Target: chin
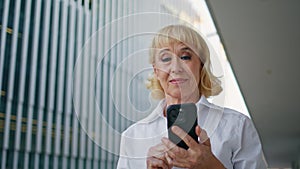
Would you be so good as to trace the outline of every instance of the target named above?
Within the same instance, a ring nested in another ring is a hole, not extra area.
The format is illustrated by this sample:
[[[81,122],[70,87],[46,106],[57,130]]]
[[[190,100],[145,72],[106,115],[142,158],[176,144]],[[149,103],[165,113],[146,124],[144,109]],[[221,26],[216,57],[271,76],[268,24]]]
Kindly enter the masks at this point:
[[[183,87],[183,85],[181,88],[177,86],[178,87],[173,87],[168,89],[166,93],[166,95],[169,95],[170,97],[179,99],[184,98],[188,98],[194,96],[192,95],[199,94],[196,92],[199,92],[198,88],[195,88],[195,86],[187,86]]]
[[[182,97],[182,93],[178,91],[179,92],[177,92],[171,91],[173,92],[169,92],[166,94],[173,98],[181,99]]]

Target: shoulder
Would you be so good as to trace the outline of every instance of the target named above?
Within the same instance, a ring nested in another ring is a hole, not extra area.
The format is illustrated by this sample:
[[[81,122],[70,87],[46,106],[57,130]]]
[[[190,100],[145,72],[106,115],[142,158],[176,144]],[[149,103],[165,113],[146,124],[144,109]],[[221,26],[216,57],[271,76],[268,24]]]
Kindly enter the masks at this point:
[[[207,98],[203,97],[201,97],[200,104],[208,109],[209,113],[210,114],[216,116],[221,117],[222,120],[237,121],[241,121],[250,120],[250,118],[244,114],[240,112],[233,109],[232,109],[225,107],[217,105],[209,101],[208,100]]]
[[[210,102],[206,99],[203,98],[201,101],[202,105],[204,105],[208,111],[209,113],[208,118],[212,118],[211,119],[216,121],[219,122],[224,125],[226,124],[226,127],[231,127],[236,128],[234,127],[239,127],[244,124],[243,123],[247,121],[251,121],[251,119],[249,117],[242,113],[236,110],[230,108],[219,106],[215,104]]]
[[[245,128],[250,128],[254,130],[255,130],[254,126],[251,119],[249,117],[242,113],[238,111],[228,108],[224,108],[223,112],[222,119],[225,123],[225,125],[227,129],[229,128],[233,131],[238,135],[240,136],[245,132]]]
[[[146,118],[139,121],[138,121],[127,128],[122,134],[121,140],[122,150],[123,154],[125,154],[131,157],[144,157],[146,154],[148,149],[153,145],[158,144],[161,140],[161,138],[166,136],[167,132],[166,118],[159,116],[156,115],[156,119],[155,117],[152,113],[148,116],[153,116],[153,118],[146,117]]]
[[[224,108],[223,115],[224,118],[227,119],[237,120],[242,122],[246,121],[251,120],[249,117],[242,113],[233,109],[228,108]]]
[[[251,119],[249,117],[242,113],[236,110],[230,108],[224,107],[219,106],[209,102],[206,102],[205,105],[210,109],[208,115],[209,113],[208,118],[212,119],[207,121],[210,121],[215,120],[217,124],[218,122],[217,128],[220,132],[224,133],[230,133],[230,138],[232,139],[236,139],[236,137],[241,137],[245,131],[246,130],[255,130],[254,126]]]
[[[266,168],[262,151],[262,147],[259,135],[253,122],[249,117],[235,110],[230,109],[225,107],[223,115],[225,120],[226,119],[229,123],[226,123],[231,126],[233,133],[229,133],[232,137],[231,140],[233,144],[231,144],[233,156],[232,159],[234,166],[241,169],[241,166],[248,166],[245,168]]]
[[[242,142],[253,142],[254,139],[260,140],[256,129],[251,119],[247,116],[238,111],[232,109],[226,108],[224,108],[223,118],[221,118],[225,121],[224,126],[225,131],[226,129],[231,131],[232,139],[236,139],[240,141],[239,142],[238,144],[242,144]],[[246,140],[244,139],[247,138]],[[251,139],[250,137],[251,135]]]
[[[139,137],[143,131],[144,133],[145,131],[145,129],[149,128],[149,125],[155,121],[145,123],[145,122],[142,121],[144,120],[139,120],[141,121],[136,122],[128,127],[125,131],[124,130],[122,134],[123,136],[132,137]]]
[[[165,125],[165,120],[162,114],[161,104],[159,104],[148,116],[136,122],[127,128],[122,134],[124,136],[134,137],[136,138],[143,137],[147,137],[147,136],[152,134],[156,129],[160,129],[161,127]]]

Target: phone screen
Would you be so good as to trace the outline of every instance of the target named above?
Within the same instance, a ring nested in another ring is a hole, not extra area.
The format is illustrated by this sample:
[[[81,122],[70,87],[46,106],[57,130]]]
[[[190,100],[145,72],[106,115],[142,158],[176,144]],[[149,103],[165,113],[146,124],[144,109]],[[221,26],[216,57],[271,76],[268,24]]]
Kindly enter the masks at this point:
[[[195,132],[195,128],[197,125],[197,109],[195,104],[193,103],[186,103],[182,104],[177,104],[168,106],[167,111],[167,119],[168,131],[169,139],[178,146],[184,148],[184,149],[188,149],[188,147],[183,140],[182,140],[170,130],[172,126],[177,126],[184,130],[187,133],[197,142],[198,142],[198,137]]]

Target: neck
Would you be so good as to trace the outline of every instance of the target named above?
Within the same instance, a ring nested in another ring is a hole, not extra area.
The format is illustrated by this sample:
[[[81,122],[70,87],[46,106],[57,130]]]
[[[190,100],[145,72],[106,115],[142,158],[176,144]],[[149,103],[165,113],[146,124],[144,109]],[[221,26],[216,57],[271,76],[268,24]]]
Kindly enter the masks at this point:
[[[199,94],[191,96],[190,97],[180,98],[176,98],[169,95],[166,95],[166,99],[165,97],[166,101],[166,107],[165,107],[163,113],[164,117],[166,117],[166,108],[167,107],[170,105],[175,104],[190,103],[194,103],[198,102],[201,96],[202,95],[197,95]]]
[[[190,103],[194,103],[198,102],[201,96],[200,94],[196,94],[186,97],[180,97],[180,98],[169,96],[171,95],[166,95],[166,100],[167,106],[170,105],[175,104]]]

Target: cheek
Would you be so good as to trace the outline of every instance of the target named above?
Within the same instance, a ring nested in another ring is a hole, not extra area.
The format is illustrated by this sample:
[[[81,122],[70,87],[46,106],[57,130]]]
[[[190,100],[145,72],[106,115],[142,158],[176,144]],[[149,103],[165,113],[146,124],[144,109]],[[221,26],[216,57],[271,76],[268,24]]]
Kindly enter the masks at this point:
[[[162,71],[157,71],[156,76],[157,74],[157,79],[162,83],[164,83],[166,80],[168,76],[168,74],[166,72]]]
[[[202,67],[201,69],[201,65],[200,67],[198,66],[196,66],[191,69],[193,70],[191,70],[195,79],[198,84],[200,83],[201,71]]]
[[[157,76],[158,81],[159,79],[160,84],[163,89],[163,90],[167,90],[166,89],[168,85],[168,74],[167,73],[162,71],[158,71],[156,74]]]

